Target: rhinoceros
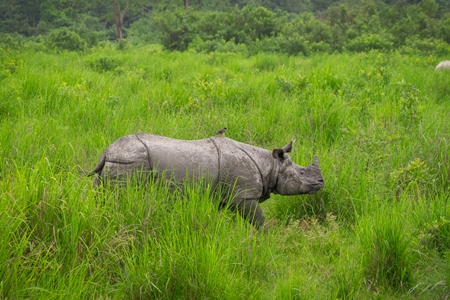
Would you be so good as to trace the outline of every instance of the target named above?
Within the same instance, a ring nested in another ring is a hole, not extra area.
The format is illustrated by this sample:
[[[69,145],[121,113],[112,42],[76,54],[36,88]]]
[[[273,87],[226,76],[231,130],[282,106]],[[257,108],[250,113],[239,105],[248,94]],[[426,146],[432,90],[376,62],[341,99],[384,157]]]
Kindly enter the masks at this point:
[[[440,70],[449,70],[450,68],[450,60],[446,60],[442,61],[436,66],[435,71]]]
[[[324,187],[324,181],[318,165],[317,155],[312,165],[305,167],[299,166],[293,162],[287,153],[291,152],[293,146],[292,142],[283,147],[271,151],[230,139],[223,136],[216,136],[199,140],[182,140],[145,133],[137,133],[119,138],[104,151],[97,166],[89,175],[96,175],[93,184],[97,186],[106,180],[114,185],[121,185],[132,175],[141,174],[147,175],[152,174],[159,178],[165,178],[176,185],[181,184],[187,179],[191,181],[196,179],[205,178],[209,181],[213,188],[224,187],[228,196],[224,198],[218,207],[228,207],[231,211],[238,212],[254,226],[260,229],[264,224],[265,218],[259,204],[270,198],[271,193],[285,195],[309,194],[314,193]]]

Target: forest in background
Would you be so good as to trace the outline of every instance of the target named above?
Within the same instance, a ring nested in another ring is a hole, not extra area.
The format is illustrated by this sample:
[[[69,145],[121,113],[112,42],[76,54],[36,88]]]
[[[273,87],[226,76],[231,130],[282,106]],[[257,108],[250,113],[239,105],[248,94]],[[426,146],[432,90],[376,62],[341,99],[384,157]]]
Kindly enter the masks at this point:
[[[364,52],[374,49],[384,51],[400,49],[404,52],[443,56],[450,53],[450,2],[445,0],[308,0],[298,1],[288,0],[234,1],[168,0],[160,1],[150,0],[132,1],[126,0],[94,1],[68,0],[41,0],[35,1],[13,0],[0,3],[0,30],[3,34],[3,39],[10,39],[11,33],[16,42],[23,37],[42,43],[47,48],[57,50],[85,50],[105,41],[121,40],[120,46],[125,47],[129,44],[142,44],[155,43],[163,45],[166,50],[184,51],[192,49],[198,52],[247,52],[251,54],[262,52],[284,53],[290,55],[307,55],[318,52],[336,52],[349,51]]]

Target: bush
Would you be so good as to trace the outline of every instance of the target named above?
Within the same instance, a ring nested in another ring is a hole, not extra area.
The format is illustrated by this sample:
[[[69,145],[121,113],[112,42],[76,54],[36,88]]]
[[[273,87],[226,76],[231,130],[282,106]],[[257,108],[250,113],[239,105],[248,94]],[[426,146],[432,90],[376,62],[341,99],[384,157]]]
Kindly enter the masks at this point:
[[[439,31],[439,37],[443,39],[445,42],[450,43],[450,13],[448,13],[444,15],[440,24]]]
[[[82,39],[85,41],[87,46],[90,47],[97,45],[99,41],[102,34],[98,32],[93,31],[85,27],[81,27],[76,29],[76,32],[80,37]]]
[[[278,38],[279,46],[280,50],[285,53],[289,55],[293,55],[302,54],[306,56],[309,54],[309,42],[302,36],[299,34],[295,33],[290,36],[285,35]]]
[[[23,36],[16,34],[10,34],[0,33],[0,48],[7,51],[19,51],[23,49],[24,44],[24,40]]]
[[[431,38],[426,38],[424,39],[417,36],[412,36],[414,37],[407,38],[404,46],[401,48],[401,52],[408,54],[433,55],[440,56],[450,55],[450,45],[445,42],[444,40]]]
[[[98,18],[90,16],[86,14],[82,14],[78,16],[78,22],[73,26],[70,29],[74,31],[80,35],[80,37],[86,41],[89,47],[97,45],[99,41],[106,39],[106,34],[105,29]]]
[[[393,43],[390,36],[385,36],[378,34],[363,34],[351,40],[346,43],[344,47],[345,48],[351,51],[362,52],[366,52],[372,50],[389,50],[393,47]]]
[[[149,44],[156,43],[160,42],[162,38],[159,30],[155,27],[154,20],[149,17],[147,18],[140,18],[135,22],[131,24],[128,30],[128,37],[131,38],[138,43],[142,43]]]
[[[117,41],[116,49],[119,50],[125,50],[129,48],[129,43],[127,39],[121,39]]]
[[[161,42],[165,49],[178,51],[182,51],[186,50],[195,37],[196,33],[195,26],[198,22],[199,16],[189,10],[180,9],[175,11],[160,13],[154,20],[156,28],[162,32]]]
[[[80,37],[80,35],[66,28],[61,28],[52,31],[48,36],[46,40],[47,47],[54,50],[59,51],[83,51],[87,49],[87,44],[85,40]]]
[[[240,16],[237,20],[237,25],[242,28],[239,28],[245,37],[246,38],[246,42],[259,40],[268,37],[272,36],[276,33],[280,31],[279,25],[280,21],[275,14],[263,7],[255,7],[252,5],[246,5],[240,12]]]
[[[189,44],[189,50],[193,50],[197,52],[203,52],[208,53],[212,52],[225,53],[247,53],[247,48],[245,44],[236,44],[233,40],[228,42],[222,39],[207,40],[205,41],[198,37]]]
[[[21,59],[17,55],[24,46],[23,38],[19,35],[9,34],[4,34],[0,33],[0,81],[14,73],[20,68],[21,68],[23,63]],[[0,115],[1,113],[1,109],[3,105],[0,105]]]
[[[100,73],[108,72],[109,71],[113,71],[122,64],[121,63],[121,62],[116,59],[105,56],[102,56],[90,62],[89,63],[90,67],[94,70]]]

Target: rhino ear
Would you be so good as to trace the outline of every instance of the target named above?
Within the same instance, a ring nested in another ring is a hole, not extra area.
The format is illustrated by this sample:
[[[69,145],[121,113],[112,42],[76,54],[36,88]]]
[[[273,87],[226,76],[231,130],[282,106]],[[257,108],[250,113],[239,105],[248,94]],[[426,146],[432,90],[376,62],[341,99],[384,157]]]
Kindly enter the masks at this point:
[[[318,157],[316,156],[314,156],[314,160],[312,166],[314,166],[318,168],[319,167],[318,162]]]
[[[282,149],[274,149],[272,152],[272,154],[275,159],[279,159],[282,160],[284,159],[284,155],[285,151]]]
[[[287,153],[290,153],[292,151],[293,145],[295,141],[296,140],[293,140],[285,146],[283,147],[283,151]]]

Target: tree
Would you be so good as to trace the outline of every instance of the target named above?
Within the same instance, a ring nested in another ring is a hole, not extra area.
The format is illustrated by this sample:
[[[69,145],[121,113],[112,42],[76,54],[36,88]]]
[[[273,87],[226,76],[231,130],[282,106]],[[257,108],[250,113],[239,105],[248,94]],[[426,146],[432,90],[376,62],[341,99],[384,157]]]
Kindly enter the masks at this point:
[[[33,28],[38,24],[40,17],[41,11],[40,6],[43,0],[30,1],[22,0],[11,0],[7,1],[0,1],[0,32],[11,33],[15,32],[27,35],[31,35],[33,32]]]
[[[116,37],[117,41],[122,39],[123,27],[123,20],[129,4],[129,0],[114,0],[113,5],[113,13],[114,21],[116,28]]]

